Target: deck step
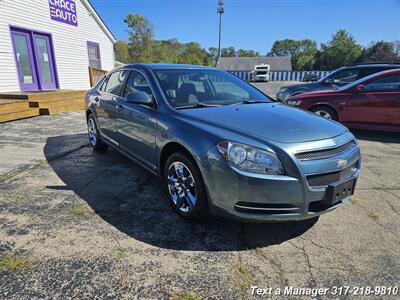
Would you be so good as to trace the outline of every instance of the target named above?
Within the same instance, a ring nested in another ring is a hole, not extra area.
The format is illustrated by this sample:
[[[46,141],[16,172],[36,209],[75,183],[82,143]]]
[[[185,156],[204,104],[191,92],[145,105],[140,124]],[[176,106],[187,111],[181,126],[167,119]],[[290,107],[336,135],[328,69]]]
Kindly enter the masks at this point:
[[[63,97],[84,97],[86,91],[82,90],[55,90],[53,91],[28,92],[24,93],[25,92],[8,93],[0,93],[0,98],[3,99],[14,99],[34,101],[42,101],[50,99],[55,99]]]
[[[85,91],[68,91],[64,90],[62,91],[47,92],[37,93],[32,93],[28,94],[28,98],[30,102],[40,102],[50,100],[68,98],[74,97],[83,99],[85,95]]]
[[[22,110],[24,109],[28,109],[29,107],[28,101],[5,101],[7,100],[0,99],[0,114],[6,112],[11,111],[9,110],[16,111]]]
[[[63,98],[45,100],[43,101],[29,101],[29,106],[32,107],[46,108],[49,107],[63,105],[68,105],[80,104],[84,105],[84,98],[78,97],[61,97]]]
[[[4,112],[0,112],[0,123],[10,121],[22,119],[31,117],[38,116],[39,114],[39,109],[31,108],[26,108],[28,109],[16,110]]]
[[[39,108],[40,115],[52,115],[79,110],[83,110],[85,108],[83,103],[79,103],[77,104],[65,104],[47,107],[45,108]]]

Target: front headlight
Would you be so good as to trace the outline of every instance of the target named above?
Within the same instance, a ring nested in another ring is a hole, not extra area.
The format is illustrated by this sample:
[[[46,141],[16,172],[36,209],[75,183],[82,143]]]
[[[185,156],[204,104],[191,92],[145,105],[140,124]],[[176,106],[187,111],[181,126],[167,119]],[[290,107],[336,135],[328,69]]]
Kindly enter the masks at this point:
[[[216,145],[218,150],[227,161],[231,165],[236,168],[240,170],[253,173],[270,174],[283,174],[283,169],[282,165],[280,161],[274,153],[247,145],[239,143],[228,141],[224,141]]]

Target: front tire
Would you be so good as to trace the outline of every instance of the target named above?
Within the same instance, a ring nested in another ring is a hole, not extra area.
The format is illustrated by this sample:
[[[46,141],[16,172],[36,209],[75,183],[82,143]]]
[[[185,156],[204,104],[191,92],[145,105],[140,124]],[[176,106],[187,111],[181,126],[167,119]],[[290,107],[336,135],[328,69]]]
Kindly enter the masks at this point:
[[[183,152],[179,152],[171,155],[168,159],[164,167],[163,174],[163,183],[170,202],[176,212],[182,217],[188,220],[197,221],[201,220],[208,216],[208,204],[206,191],[203,179],[196,164],[190,156]]]
[[[108,146],[101,141],[101,138],[98,130],[96,121],[93,115],[94,114],[90,114],[88,118],[88,123],[87,121],[88,128],[88,132],[89,142],[92,147],[95,151],[103,151],[107,150]]]
[[[335,111],[329,107],[325,106],[321,106],[313,108],[312,107],[311,111],[323,118],[337,121],[338,119],[338,117]]]

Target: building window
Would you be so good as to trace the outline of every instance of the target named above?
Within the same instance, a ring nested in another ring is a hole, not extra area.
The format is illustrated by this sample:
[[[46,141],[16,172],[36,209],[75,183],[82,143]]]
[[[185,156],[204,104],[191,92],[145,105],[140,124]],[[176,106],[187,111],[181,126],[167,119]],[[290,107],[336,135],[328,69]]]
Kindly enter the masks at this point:
[[[101,69],[101,65],[100,48],[98,43],[91,42],[87,42],[88,54],[89,62],[89,66],[92,67],[99,69]]]

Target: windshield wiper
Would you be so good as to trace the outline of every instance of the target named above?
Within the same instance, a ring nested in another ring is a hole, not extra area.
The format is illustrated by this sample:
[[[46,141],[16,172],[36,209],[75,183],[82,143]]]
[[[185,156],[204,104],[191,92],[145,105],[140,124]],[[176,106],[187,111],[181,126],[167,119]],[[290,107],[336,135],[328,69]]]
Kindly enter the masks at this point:
[[[258,100],[243,100],[243,101],[236,103],[233,105],[248,104],[252,104],[267,103],[272,103],[270,102]]]
[[[214,107],[218,107],[222,105],[216,104],[208,104],[200,102],[198,102],[192,105],[185,106],[175,107],[175,109],[186,109],[197,108]]]

